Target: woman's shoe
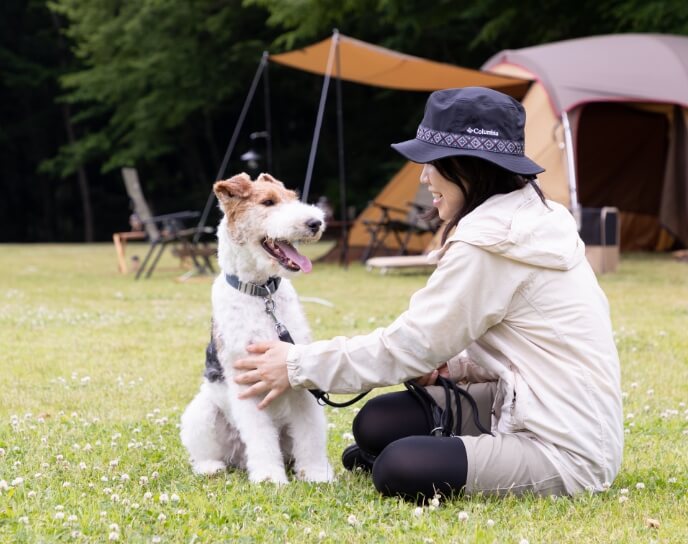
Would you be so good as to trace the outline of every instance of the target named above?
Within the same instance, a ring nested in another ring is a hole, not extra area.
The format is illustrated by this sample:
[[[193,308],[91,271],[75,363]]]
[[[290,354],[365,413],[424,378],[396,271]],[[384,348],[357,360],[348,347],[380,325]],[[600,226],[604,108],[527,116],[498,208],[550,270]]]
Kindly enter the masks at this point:
[[[353,444],[344,449],[342,456],[342,464],[347,470],[352,471],[358,468],[364,471],[371,472],[376,456],[364,452],[357,444]]]

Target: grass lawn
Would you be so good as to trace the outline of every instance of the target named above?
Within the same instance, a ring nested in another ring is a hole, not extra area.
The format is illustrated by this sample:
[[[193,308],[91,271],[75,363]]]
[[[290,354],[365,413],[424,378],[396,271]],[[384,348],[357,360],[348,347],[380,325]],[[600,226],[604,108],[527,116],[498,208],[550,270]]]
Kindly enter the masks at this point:
[[[271,485],[249,485],[244,473],[228,472],[212,479],[193,476],[178,437],[179,415],[199,386],[210,325],[209,279],[179,283],[174,279],[182,273],[173,257],[166,257],[150,281],[117,274],[112,245],[0,245],[0,542],[356,542],[577,542],[688,542],[688,265],[663,256],[624,256],[618,273],[600,278],[609,299],[622,366],[626,436],[623,470],[608,492],[569,499],[510,498],[504,499],[458,498],[431,509],[380,497],[366,476],[344,472],[339,461],[341,450],[352,441],[350,425],[356,409],[329,410],[329,455],[338,475],[334,485],[313,485],[297,482],[278,489]],[[361,333],[386,324],[405,308],[409,295],[426,281],[423,274],[394,274],[383,276],[354,264],[347,270],[318,262],[311,274],[294,280],[301,296],[331,300],[334,308],[311,302],[303,303],[316,338]],[[131,245],[128,253],[143,252],[143,246]]]

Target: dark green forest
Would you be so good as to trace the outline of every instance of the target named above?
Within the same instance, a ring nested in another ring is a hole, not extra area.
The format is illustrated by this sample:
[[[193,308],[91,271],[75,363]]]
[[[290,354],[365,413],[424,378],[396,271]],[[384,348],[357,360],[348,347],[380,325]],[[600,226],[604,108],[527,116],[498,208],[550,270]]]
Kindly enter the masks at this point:
[[[422,57],[474,68],[500,50],[592,35],[633,32],[688,34],[688,3],[684,0],[342,0],[1,0],[0,13],[0,242],[69,242],[109,240],[113,231],[128,230],[129,205],[120,174],[120,166],[135,166],[155,213],[203,208],[263,51],[277,54],[327,38],[335,27],[349,36]],[[402,163],[388,144],[411,136],[421,115],[426,94],[379,89],[343,82],[345,152],[349,199],[360,210]],[[271,64],[269,72],[274,164],[272,173],[296,190],[303,183],[323,79]],[[337,157],[334,100],[329,100],[310,193],[312,201],[324,194],[337,206]],[[265,157],[265,139],[250,139],[250,133],[265,131],[264,95],[257,93],[226,174],[248,169],[238,156],[251,149]],[[267,169],[264,158],[257,168]]]

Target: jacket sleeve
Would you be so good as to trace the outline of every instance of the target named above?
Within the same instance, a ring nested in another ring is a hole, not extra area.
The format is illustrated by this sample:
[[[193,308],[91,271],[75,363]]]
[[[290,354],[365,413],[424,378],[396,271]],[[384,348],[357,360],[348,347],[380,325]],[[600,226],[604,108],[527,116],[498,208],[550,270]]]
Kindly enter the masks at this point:
[[[395,385],[427,373],[460,352],[492,326],[503,319],[514,293],[525,274],[524,267],[505,258],[462,242],[454,242],[448,247],[426,285],[412,296],[408,309],[386,328],[380,328],[369,334],[349,338],[338,337],[305,345],[292,345],[287,358],[288,375],[292,387],[316,388],[336,393],[351,393],[382,386]]]

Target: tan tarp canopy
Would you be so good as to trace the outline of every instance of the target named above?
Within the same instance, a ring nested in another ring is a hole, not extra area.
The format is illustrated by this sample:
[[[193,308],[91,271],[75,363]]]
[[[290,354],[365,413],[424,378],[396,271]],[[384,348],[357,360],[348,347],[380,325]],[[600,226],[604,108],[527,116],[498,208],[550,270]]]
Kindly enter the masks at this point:
[[[405,54],[361,41],[335,32],[332,37],[298,50],[270,56],[270,61],[323,76],[328,75],[366,85],[400,90],[429,92],[444,88],[474,86],[490,87],[520,99],[525,95],[531,83],[530,79],[490,73],[433,61]],[[419,190],[419,178],[421,167],[408,162],[384,187],[375,199],[376,203],[397,208],[408,209],[410,203],[428,204],[429,193]],[[351,259],[360,256],[370,242],[369,225],[380,220],[382,213],[380,208],[371,203],[357,218],[351,228],[348,239]],[[407,246],[409,252],[420,253],[425,249],[433,235],[426,234],[412,237]],[[399,247],[394,236],[387,236],[384,246],[393,253]],[[390,212],[390,219],[404,220],[408,218],[403,213]],[[338,47],[339,71],[333,55],[334,47]],[[382,180],[370,180],[376,184]]]
[[[334,40],[338,38],[340,68],[339,74],[335,70],[330,74],[345,80],[362,84],[386,88],[414,91],[432,91],[445,88],[471,86],[483,86],[493,88],[520,99],[526,92],[530,81],[512,77],[488,73],[424,59],[370,44],[341,34],[338,34],[325,40],[298,50],[270,56],[271,61],[315,74],[323,75],[327,73],[328,61]]]
[[[522,101],[527,112],[526,133],[526,154],[547,169],[537,177],[547,196],[571,207],[572,195],[584,207],[616,206],[621,211],[621,249],[668,249],[674,237],[688,245],[688,37],[651,34],[621,34],[577,39],[498,53],[483,65],[483,69],[506,75],[536,80]],[[573,150],[566,149],[562,114],[570,122]],[[567,167],[567,153],[572,152],[574,170]]]

